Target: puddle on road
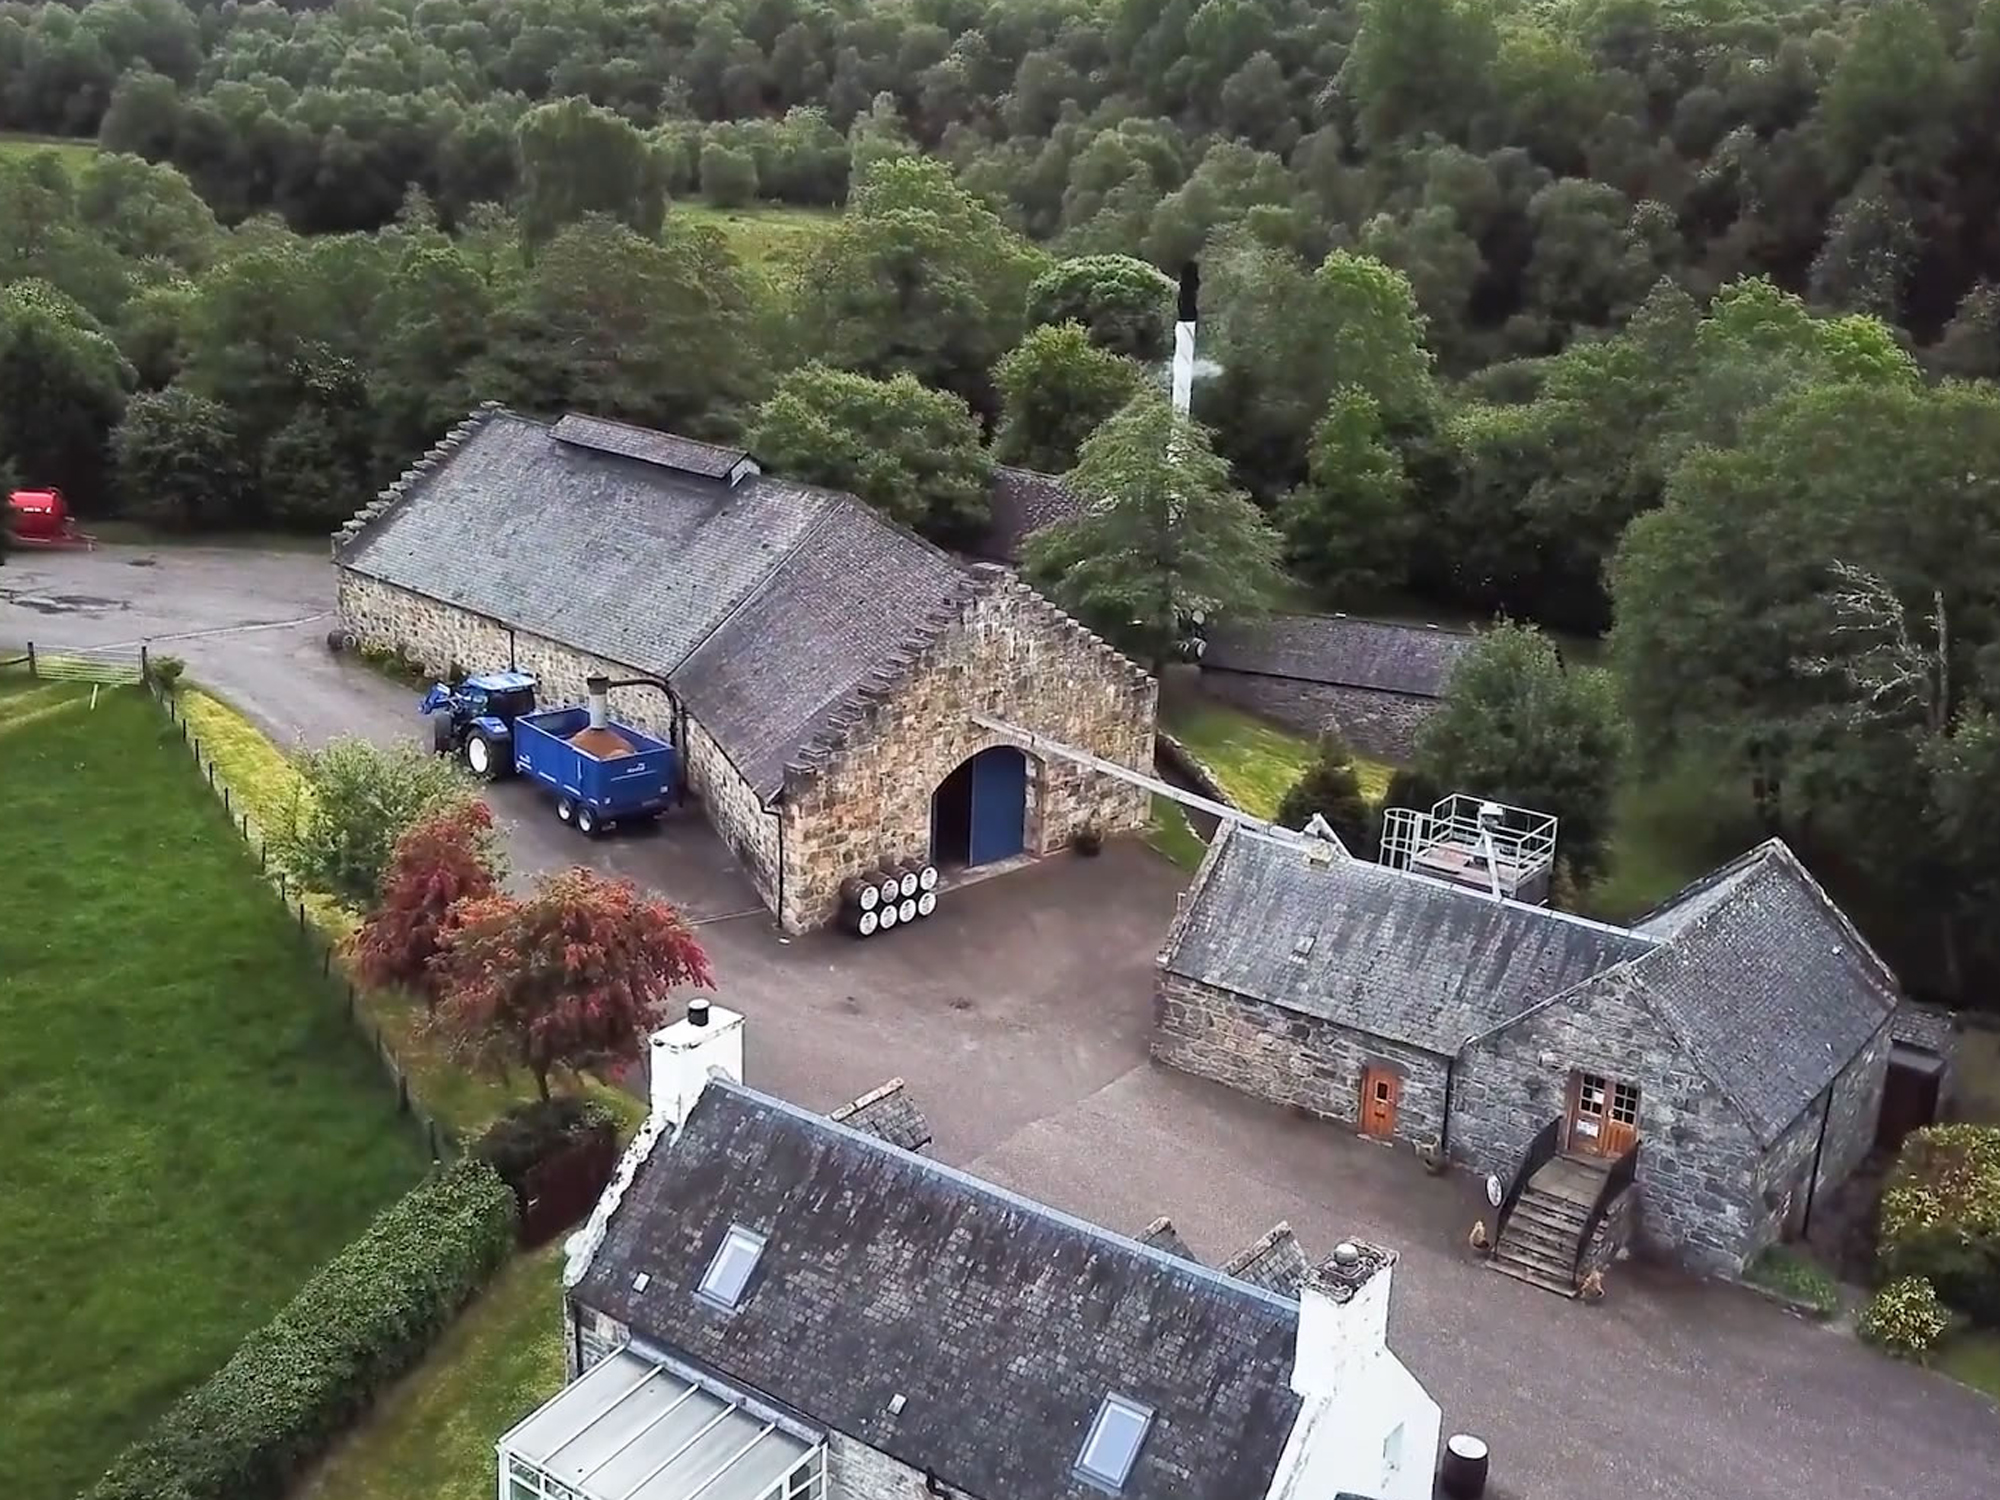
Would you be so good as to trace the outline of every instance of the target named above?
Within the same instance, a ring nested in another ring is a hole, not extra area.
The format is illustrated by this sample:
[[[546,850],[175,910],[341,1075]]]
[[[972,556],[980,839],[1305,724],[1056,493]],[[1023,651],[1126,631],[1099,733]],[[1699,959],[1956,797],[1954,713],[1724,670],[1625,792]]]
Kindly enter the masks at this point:
[[[126,610],[131,607],[129,601],[94,596],[65,594],[57,595],[42,594],[22,589],[0,587],[0,603],[15,605],[45,615],[52,616],[108,610]]]

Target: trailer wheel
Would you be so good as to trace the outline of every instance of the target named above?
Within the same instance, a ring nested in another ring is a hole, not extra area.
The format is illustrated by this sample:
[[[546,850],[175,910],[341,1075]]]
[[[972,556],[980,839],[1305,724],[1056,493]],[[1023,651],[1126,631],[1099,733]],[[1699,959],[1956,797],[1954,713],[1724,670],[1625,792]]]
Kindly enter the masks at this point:
[[[449,713],[440,711],[432,713],[429,717],[431,729],[432,748],[435,754],[446,757],[452,753],[453,728]]]
[[[466,765],[475,777],[485,780],[492,780],[497,774],[497,756],[494,746],[483,733],[475,731],[466,740],[464,751]]]
[[[556,815],[561,822],[568,824],[573,821],[575,814],[575,804],[567,797],[559,797],[555,805]]]
[[[601,822],[595,810],[588,803],[578,803],[575,812],[575,827],[587,837],[595,837],[601,830]]]

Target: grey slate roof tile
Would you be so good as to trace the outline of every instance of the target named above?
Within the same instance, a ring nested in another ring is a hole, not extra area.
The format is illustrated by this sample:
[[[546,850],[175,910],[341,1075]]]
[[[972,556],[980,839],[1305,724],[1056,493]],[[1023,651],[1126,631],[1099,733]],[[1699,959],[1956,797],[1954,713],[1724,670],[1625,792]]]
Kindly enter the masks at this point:
[[[1672,941],[1632,967],[1631,976],[1768,1143],[1782,1133],[1891,1018],[1898,1002],[1893,977],[1785,846],[1774,840],[1761,846],[1701,893],[1702,910],[1677,928]]]
[[[829,1113],[828,1118],[912,1152],[921,1152],[934,1138],[926,1118],[909,1097],[904,1080],[896,1078]]]
[[[722,479],[750,455],[744,450],[729,448],[597,417],[569,413],[557,421],[551,430],[554,440],[712,479]]]
[[[1312,1268],[1289,1223],[1281,1222],[1221,1266],[1224,1273],[1291,1297],[1298,1297],[1302,1282]]]
[[[1298,1304],[1082,1222],[754,1091],[717,1078],[703,1091],[678,1136],[657,1146],[626,1193],[574,1295],[662,1347],[977,1497],[1099,1497],[1072,1473],[1090,1422],[1108,1390],[1123,1393],[1157,1413],[1123,1493],[1135,1500],[1240,1500],[1265,1494],[1301,1402],[1288,1388]],[[722,1313],[692,1291],[730,1224],[766,1235],[766,1245],[740,1306]]]
[[[990,518],[987,530],[977,549],[979,556],[1004,563],[1019,562],[1027,538],[1044,528],[1075,517],[1081,510],[1081,500],[1060,477],[1005,465],[995,467],[989,490]]]
[[[1530,1006],[1616,964],[1650,951],[1653,943],[1625,932],[1355,859],[1312,867],[1296,845],[1235,828],[1198,886],[1161,964],[1168,972],[1366,1032],[1449,1055],[1470,1037],[1511,1021]]]
[[[786,766],[829,725],[869,673],[920,638],[928,620],[971,589],[971,576],[940,551],[883,521],[852,497],[754,473],[732,485],[704,474],[743,454],[593,418],[565,417],[555,428],[503,411],[489,413],[432,466],[402,486],[406,493],[339,544],[336,560],[358,572],[643,671],[667,676],[695,716],[762,796],[779,790]],[[603,441],[558,440],[566,430]]]
[[[1468,632],[1412,624],[1310,614],[1278,614],[1257,621],[1221,626],[1210,637],[1202,661],[1203,669],[1241,672],[1424,697],[1442,697],[1452,670],[1477,638]]]

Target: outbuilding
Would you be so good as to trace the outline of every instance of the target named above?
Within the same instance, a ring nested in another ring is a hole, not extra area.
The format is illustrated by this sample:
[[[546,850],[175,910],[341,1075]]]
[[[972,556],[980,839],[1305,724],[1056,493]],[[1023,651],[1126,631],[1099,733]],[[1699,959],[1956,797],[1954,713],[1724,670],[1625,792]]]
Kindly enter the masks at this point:
[[[1516,1196],[1538,1190],[1551,1198],[1548,1231],[1520,1253],[1527,1269],[1560,1284],[1578,1267],[1599,1222],[1575,1203],[1602,1210],[1629,1183],[1625,1228],[1637,1241],[1704,1270],[1736,1272],[1767,1243],[1805,1228],[1815,1201],[1843,1180],[1874,1144],[1900,996],[1893,975],[1780,840],[1758,846],[1629,927],[1602,923],[1406,870],[1308,849],[1243,828],[1224,828],[1199,872],[1161,954],[1153,1054],[1162,1061],[1495,1176]]]
[[[999,566],[964,563],[890,523],[852,496],[767,475],[749,453],[578,414],[548,424],[489,404],[459,426],[334,537],[341,626],[362,643],[401,650],[433,673],[505,667],[534,674],[546,702],[580,702],[589,675],[659,678],[668,690],[615,689],[613,714],[678,746],[689,788],[788,931],[817,927],[837,915],[842,881],[894,861],[929,858],[948,868],[995,865],[1060,849],[1086,828],[1108,835],[1145,825],[1145,792],[1070,762],[1046,762],[980,715],[1142,772],[1151,765],[1157,686],[1150,676]]]

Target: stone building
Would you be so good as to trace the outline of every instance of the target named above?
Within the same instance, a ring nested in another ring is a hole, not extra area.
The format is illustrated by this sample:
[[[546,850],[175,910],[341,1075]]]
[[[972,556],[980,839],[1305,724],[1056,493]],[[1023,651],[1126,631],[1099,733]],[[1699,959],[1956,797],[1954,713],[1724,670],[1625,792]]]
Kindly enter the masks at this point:
[[[1200,1265],[1164,1224],[1145,1243],[1095,1226],[903,1148],[892,1137],[908,1125],[861,1103],[837,1123],[742,1085],[742,1017],[712,1007],[666,1028],[652,1045],[653,1109],[585,1227],[566,1246],[564,1330],[571,1384],[499,1440],[504,1500],[582,1493],[625,1500],[926,1500],[932,1496],[1241,1500],[1349,1493],[1391,1500],[1431,1496],[1440,1411],[1387,1346],[1394,1253],[1367,1244],[1341,1244],[1323,1265],[1298,1267],[1280,1290]],[[1282,1226],[1251,1249],[1283,1274],[1290,1235]]]
[[[749,454],[575,414],[549,425],[489,406],[461,425],[335,537],[339,619],[360,642],[401,649],[434,673],[511,667],[537,675],[545,703],[581,702],[588,675],[659,678],[668,691],[623,687],[612,694],[613,715],[676,744],[691,791],[788,930],[818,926],[836,915],[842,880],[894,860],[928,857],[949,868],[1061,849],[1086,825],[1108,834],[1145,825],[1145,793],[1067,762],[1049,763],[971,721],[976,712],[1142,771],[1150,766],[1157,690],[1151,677],[996,565],[964,564],[886,521],[853,497],[765,475]]]
[[[1781,841],[1760,845],[1628,928],[1611,926],[1385,866],[1348,859],[1234,827],[1219,834],[1173,925],[1160,959],[1153,1054],[1167,1063],[1497,1176],[1588,1207],[1612,1172],[1632,1172],[1635,1239],[1702,1269],[1734,1272],[1767,1243],[1800,1229],[1815,1197],[1841,1182],[1873,1144],[1899,1000],[1894,977]],[[1552,1203],[1548,1254],[1523,1255],[1532,1269],[1560,1282],[1594,1224]]]
[[[1431,626],[1368,620],[1341,615],[1283,614],[1221,628],[1211,634],[1201,659],[1201,686],[1211,695],[1312,736],[1336,728],[1357,753],[1399,763],[1410,757],[1418,730],[1439,705],[1453,668],[1476,639],[1470,633]]]

